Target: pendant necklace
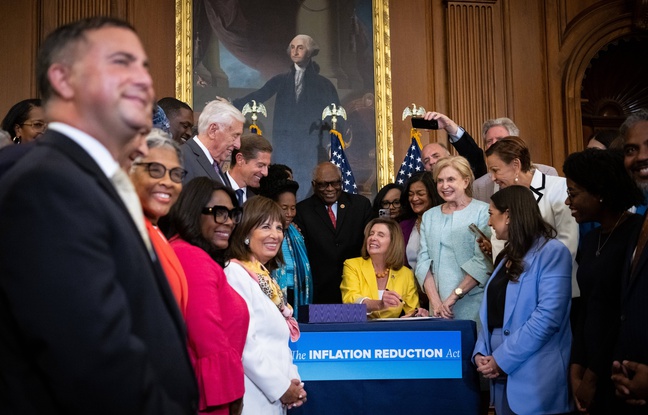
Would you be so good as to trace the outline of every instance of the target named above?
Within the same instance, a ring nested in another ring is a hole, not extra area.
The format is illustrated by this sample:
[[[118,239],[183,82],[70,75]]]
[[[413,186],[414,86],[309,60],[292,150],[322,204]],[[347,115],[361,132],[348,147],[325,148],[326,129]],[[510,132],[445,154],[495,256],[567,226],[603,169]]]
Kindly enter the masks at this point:
[[[624,211],[620,216],[614,226],[612,230],[605,240],[601,246],[601,235],[603,234],[602,229],[599,234],[598,243],[598,248],[595,253],[596,257],[599,257],[602,250],[612,235],[614,231],[620,222],[621,219],[625,216],[626,212]]]

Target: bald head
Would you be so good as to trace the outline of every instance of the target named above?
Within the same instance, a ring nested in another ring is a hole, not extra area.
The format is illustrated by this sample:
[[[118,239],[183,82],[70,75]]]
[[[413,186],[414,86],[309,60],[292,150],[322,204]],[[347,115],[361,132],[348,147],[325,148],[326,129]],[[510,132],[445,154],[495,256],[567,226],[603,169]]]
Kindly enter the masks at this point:
[[[313,173],[313,179],[312,183],[314,192],[326,205],[331,205],[336,202],[342,192],[341,172],[339,168],[330,162],[323,162],[318,164]]]
[[[422,152],[422,160],[424,167],[426,171],[432,172],[434,166],[440,158],[445,157],[450,155],[450,154],[446,147],[441,144],[437,143],[430,143],[423,147]]]

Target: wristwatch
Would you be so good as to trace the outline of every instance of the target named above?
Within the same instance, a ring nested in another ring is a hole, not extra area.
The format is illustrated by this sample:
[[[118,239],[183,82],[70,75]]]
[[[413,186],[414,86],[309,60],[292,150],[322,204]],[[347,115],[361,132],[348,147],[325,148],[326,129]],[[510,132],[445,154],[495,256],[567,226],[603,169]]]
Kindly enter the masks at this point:
[[[462,288],[457,287],[454,291],[455,295],[457,295],[459,299],[463,298],[465,294]]]

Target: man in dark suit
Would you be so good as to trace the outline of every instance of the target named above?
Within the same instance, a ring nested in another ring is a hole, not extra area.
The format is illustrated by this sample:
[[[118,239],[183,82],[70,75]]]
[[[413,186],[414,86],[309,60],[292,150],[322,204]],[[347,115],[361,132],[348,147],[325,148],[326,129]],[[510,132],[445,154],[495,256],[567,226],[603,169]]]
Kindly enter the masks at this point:
[[[154,93],[146,54],[131,25],[111,18],[91,18],[58,28],[44,42],[38,58],[37,78],[50,127],[41,140],[7,172],[0,184],[0,380],[0,414],[191,414],[196,412],[197,387],[186,349],[184,324],[154,250],[148,247],[137,226],[142,219],[141,207],[130,182],[118,182],[126,174],[118,167],[140,143],[132,140],[139,131],[150,128]]]
[[[342,192],[342,178],[340,170],[328,161],[318,164],[314,172],[312,183],[314,194],[297,204],[296,222],[303,234],[307,247],[314,285],[313,292],[314,303],[341,303],[340,285],[342,278],[343,263],[346,259],[360,256],[365,227],[372,217],[371,205],[368,199],[362,196]]]
[[[233,150],[240,148],[240,140],[243,130],[245,119],[239,110],[227,101],[222,99],[217,99],[207,104],[199,117],[198,126],[198,135],[188,140],[181,146],[184,168],[187,172],[182,184],[185,184],[195,177],[207,177],[220,182],[229,187],[232,186],[222,169],[224,162],[230,160]]]
[[[240,149],[233,151],[229,172],[226,172],[232,188],[235,192],[240,205],[244,203],[251,197],[255,195],[255,190],[259,189],[261,177],[262,178],[268,175],[268,168],[271,162],[273,148],[269,141],[262,136],[253,133],[244,135],[241,139],[241,144]]]
[[[617,389],[617,396],[628,404],[623,413],[634,414],[648,414],[648,300],[648,217],[644,216],[644,223],[637,239],[629,244],[625,271],[622,276],[621,314],[619,318],[619,330],[615,352],[615,359],[612,377]],[[627,118],[620,129],[625,157],[624,162],[626,168],[644,194],[648,196],[648,110],[643,109]]]

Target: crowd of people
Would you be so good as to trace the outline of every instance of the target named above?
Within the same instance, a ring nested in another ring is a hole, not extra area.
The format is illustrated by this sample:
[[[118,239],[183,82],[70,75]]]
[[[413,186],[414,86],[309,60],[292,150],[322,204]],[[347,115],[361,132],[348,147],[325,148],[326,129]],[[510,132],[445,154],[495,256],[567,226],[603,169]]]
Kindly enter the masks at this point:
[[[314,166],[310,196],[300,201],[290,165],[272,164],[273,144],[261,135],[243,133],[245,118],[233,104],[220,98],[208,103],[195,124],[191,107],[170,96],[156,102],[146,54],[132,26],[112,18],[91,18],[60,27],[45,39],[38,56],[38,82],[41,98],[15,103],[2,122],[9,144],[0,153],[0,379],[0,412],[10,414],[74,413],[139,414],[282,414],[307,402],[307,390],[293,361],[289,343],[299,340],[298,307],[314,303],[365,304],[368,319],[429,317],[475,321],[478,335],[471,359],[498,414],[631,414],[648,412],[648,223],[642,215],[648,190],[648,109],[631,114],[614,137],[604,134],[593,137],[589,149],[568,155],[560,178],[555,168],[534,163],[523,135],[508,117],[485,121],[482,135],[485,152],[465,130],[444,114],[429,111],[424,118],[437,120],[459,155],[453,156],[442,143],[430,143],[421,150],[425,171],[412,175],[404,185],[386,184],[373,200],[343,191],[341,170],[327,161]]]

